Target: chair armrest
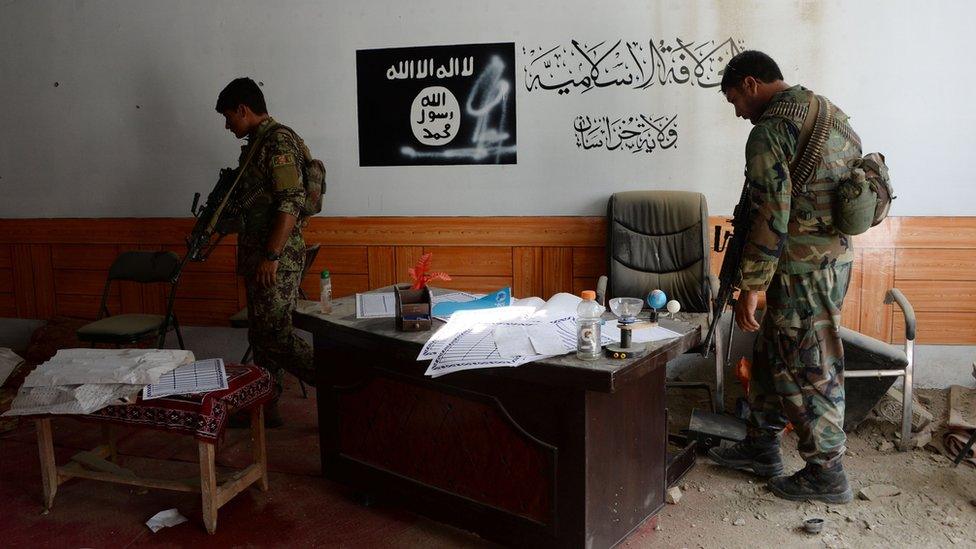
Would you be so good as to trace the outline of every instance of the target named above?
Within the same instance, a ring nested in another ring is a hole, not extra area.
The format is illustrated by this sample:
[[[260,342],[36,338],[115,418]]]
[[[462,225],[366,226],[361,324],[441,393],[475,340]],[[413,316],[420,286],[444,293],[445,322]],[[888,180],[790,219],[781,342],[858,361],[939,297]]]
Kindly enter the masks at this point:
[[[602,306],[606,306],[605,302],[608,279],[606,275],[601,275],[598,280],[596,292],[596,301]]]
[[[905,322],[905,334],[906,340],[914,340],[916,336],[916,318],[914,310],[911,304],[900,290],[896,288],[892,288],[886,293],[884,301],[885,304],[897,303],[904,316]]]

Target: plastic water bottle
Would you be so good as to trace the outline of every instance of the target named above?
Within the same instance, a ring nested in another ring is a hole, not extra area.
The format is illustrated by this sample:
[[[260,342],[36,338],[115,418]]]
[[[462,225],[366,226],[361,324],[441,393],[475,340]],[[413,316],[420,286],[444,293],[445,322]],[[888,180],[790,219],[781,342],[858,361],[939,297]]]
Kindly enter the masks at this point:
[[[596,293],[591,290],[586,290],[581,293],[582,300],[577,308],[577,357],[584,360],[594,360],[602,357],[601,333],[602,315],[605,308],[595,301]]]
[[[323,314],[328,314],[332,312],[332,285],[329,270],[322,270],[320,278],[320,309]]]

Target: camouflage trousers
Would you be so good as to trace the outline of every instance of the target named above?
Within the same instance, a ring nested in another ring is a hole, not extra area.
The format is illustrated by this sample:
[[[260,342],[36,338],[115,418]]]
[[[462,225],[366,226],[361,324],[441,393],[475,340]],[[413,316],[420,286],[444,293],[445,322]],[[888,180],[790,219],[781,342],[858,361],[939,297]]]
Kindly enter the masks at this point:
[[[846,437],[843,428],[845,407],[843,346],[839,334],[841,310],[851,276],[851,263],[799,275],[776,274],[766,293],[767,307],[755,345],[751,388],[753,398],[749,423],[751,436],[779,433],[791,422],[799,438],[798,450],[805,461],[828,466],[839,460],[845,451]]]
[[[315,378],[311,346],[294,332],[292,317],[296,304],[301,276],[301,271],[278,271],[277,273],[277,282],[273,287],[262,288],[251,275],[245,278],[248,307],[248,339],[254,355],[254,362],[269,371],[274,376],[279,395],[281,393],[284,372],[288,371],[307,384],[315,385]]]

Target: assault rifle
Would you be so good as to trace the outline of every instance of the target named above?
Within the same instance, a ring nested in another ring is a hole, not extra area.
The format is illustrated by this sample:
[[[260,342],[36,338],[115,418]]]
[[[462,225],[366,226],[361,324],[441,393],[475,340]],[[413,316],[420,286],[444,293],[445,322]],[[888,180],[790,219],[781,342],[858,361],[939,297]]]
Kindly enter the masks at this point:
[[[743,187],[739,202],[734,209],[732,222],[732,233],[726,232],[723,239],[721,226],[715,226],[713,249],[717,252],[725,252],[719,276],[719,291],[712,304],[712,317],[707,334],[704,340],[702,351],[703,356],[707,357],[712,350],[714,333],[718,323],[726,307],[734,305],[733,293],[738,288],[741,281],[739,275],[744,251],[752,224],[748,181]],[[732,327],[730,326],[728,351],[731,352]],[[731,325],[734,326],[734,318]]]
[[[191,212],[197,220],[190,234],[187,238],[187,258],[192,261],[204,261],[224,235],[218,229],[218,224],[233,215],[235,210],[232,206],[231,199],[239,178],[238,169],[225,168],[220,171],[218,182],[209,194],[205,203],[198,207],[200,193],[195,193],[191,208]]]

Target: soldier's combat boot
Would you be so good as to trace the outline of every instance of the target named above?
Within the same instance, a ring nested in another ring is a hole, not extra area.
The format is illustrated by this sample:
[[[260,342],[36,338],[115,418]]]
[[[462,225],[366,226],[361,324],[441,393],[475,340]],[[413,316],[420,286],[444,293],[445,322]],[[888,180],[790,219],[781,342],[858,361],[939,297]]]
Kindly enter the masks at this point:
[[[754,472],[756,474],[763,477],[775,477],[783,474],[783,464],[780,452],[778,437],[772,436],[750,437],[731,446],[711,448],[708,452],[709,457],[716,463],[725,467]]]
[[[826,468],[809,462],[803,469],[788,477],[784,476],[771,479],[768,483],[770,490],[777,496],[784,499],[795,501],[817,500],[828,503],[837,504],[849,503],[852,499],[852,492],[842,466],[839,462],[830,468]]]

